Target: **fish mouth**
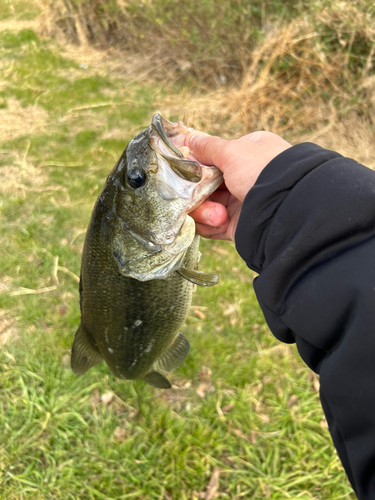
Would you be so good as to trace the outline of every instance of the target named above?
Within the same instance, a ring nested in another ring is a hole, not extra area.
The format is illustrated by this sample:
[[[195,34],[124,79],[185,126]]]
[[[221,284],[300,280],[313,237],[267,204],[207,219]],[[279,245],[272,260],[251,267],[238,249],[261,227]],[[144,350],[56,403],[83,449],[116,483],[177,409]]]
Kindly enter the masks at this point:
[[[175,146],[174,142],[178,143],[182,136],[182,146],[184,136],[193,130],[188,128],[181,122],[174,123],[170,122],[158,113],[153,116],[151,126],[151,142],[158,153],[169,165],[170,169],[178,176],[184,180],[190,182],[197,183],[202,180],[202,166],[196,160],[187,159],[186,148],[181,147],[182,151]]]
[[[158,156],[158,170],[159,178],[158,189],[159,193],[163,199],[167,199],[182,198],[190,201],[187,213],[198,207],[222,182],[222,174],[220,170],[213,166],[204,165],[198,161],[191,155],[188,147],[184,146],[184,140],[186,135],[195,130],[187,127],[181,122],[171,122],[164,118],[161,114],[158,113],[153,116],[150,131],[150,144],[152,148]]]
[[[186,127],[182,122],[170,122],[161,115],[158,113],[153,116],[149,132],[150,145],[157,157],[156,188],[161,199],[168,201],[177,200],[180,212],[168,227],[164,227],[160,232],[148,233],[148,239],[154,245],[170,247],[179,236],[188,214],[198,207],[222,182],[222,172],[215,167],[205,165],[191,157],[189,148],[184,145],[184,138],[194,129]],[[189,245],[192,241],[194,234],[189,239]]]

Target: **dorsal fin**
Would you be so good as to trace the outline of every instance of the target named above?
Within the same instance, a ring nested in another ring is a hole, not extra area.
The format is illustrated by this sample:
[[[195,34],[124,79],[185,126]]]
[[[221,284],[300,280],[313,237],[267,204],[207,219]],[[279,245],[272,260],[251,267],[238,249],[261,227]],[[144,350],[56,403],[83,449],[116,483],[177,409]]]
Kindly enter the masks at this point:
[[[98,350],[94,348],[89,340],[84,328],[81,323],[76,333],[72,348],[71,361],[71,365],[73,372],[79,375],[83,374],[93,366],[97,364],[102,361],[102,357]]]
[[[171,385],[169,381],[163,375],[158,372],[154,370],[150,370],[143,376],[138,378],[146,382],[150,385],[157,388],[167,389],[171,388]]]
[[[207,273],[195,270],[182,267],[176,271],[187,280],[199,286],[205,286],[209,287],[217,284],[219,280],[219,276],[215,273],[211,272]]]
[[[179,333],[173,342],[163,354],[159,357],[154,366],[164,373],[168,373],[172,371],[182,364],[185,360],[189,352],[190,348],[189,343],[182,333]]]

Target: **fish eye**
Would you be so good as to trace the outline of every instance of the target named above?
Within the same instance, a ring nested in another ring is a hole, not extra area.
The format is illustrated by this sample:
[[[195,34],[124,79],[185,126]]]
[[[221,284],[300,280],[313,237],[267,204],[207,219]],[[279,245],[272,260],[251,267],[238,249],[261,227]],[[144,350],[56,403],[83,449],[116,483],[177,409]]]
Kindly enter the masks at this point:
[[[142,169],[136,168],[127,173],[127,182],[129,186],[135,189],[139,188],[144,184],[146,180],[146,175],[145,173]]]

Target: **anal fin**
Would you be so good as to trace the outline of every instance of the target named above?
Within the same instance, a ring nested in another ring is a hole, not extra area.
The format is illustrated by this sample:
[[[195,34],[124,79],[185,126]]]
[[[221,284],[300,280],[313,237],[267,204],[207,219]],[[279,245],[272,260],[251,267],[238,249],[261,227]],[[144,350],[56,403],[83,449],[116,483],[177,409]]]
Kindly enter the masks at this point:
[[[150,370],[142,377],[138,377],[142,380],[146,382],[150,385],[157,388],[167,389],[171,388],[171,385],[167,378],[166,378],[161,374],[158,372],[154,370]]]
[[[155,363],[154,366],[164,373],[168,373],[172,371],[182,364],[185,360],[188,354],[190,349],[190,345],[189,343],[182,333],[179,333],[173,342],[168,348],[158,359]]]
[[[197,270],[184,268],[181,268],[176,271],[187,280],[199,286],[205,286],[209,287],[217,284],[219,280],[219,276],[215,273],[211,272],[206,273]]]
[[[73,372],[79,375],[83,374],[92,367],[102,361],[102,357],[98,350],[95,349],[90,342],[83,326],[81,323],[76,333],[72,348],[71,361],[71,365]]]

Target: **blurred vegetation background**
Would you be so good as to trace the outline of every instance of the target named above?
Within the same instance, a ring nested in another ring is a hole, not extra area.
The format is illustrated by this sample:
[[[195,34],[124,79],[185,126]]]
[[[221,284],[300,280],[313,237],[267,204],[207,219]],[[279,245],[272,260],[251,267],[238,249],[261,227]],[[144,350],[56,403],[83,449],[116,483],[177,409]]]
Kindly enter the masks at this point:
[[[202,269],[216,270],[222,279],[214,289],[197,290],[184,332],[193,347],[186,363],[170,377],[174,385],[170,391],[157,390],[138,382],[117,381],[103,363],[79,378],[69,368],[70,347],[79,322],[78,279],[83,239],[92,208],[108,173],[129,140],[149,123],[156,110],[172,120],[183,119],[187,125],[230,138],[258,129],[273,130],[292,142],[312,141],[374,167],[375,97],[375,10],[372,0],[296,1],[192,0],[188,3],[172,0],[0,0],[0,372],[0,498],[13,500],[82,499],[158,499],[162,500],[231,499],[355,499],[331,442],[318,397],[319,379],[302,364],[294,346],[281,345],[274,339],[265,324],[252,289],[253,276],[229,243],[202,241]]]

